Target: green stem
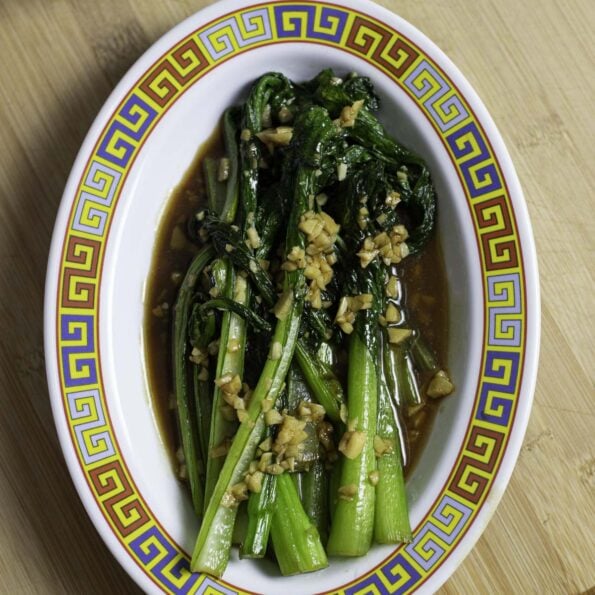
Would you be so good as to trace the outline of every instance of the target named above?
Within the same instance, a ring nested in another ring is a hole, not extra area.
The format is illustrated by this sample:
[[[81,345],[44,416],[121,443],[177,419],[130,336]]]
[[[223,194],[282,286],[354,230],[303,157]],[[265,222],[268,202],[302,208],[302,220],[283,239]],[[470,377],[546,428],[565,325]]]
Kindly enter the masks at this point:
[[[415,363],[423,372],[434,374],[440,369],[437,359],[433,351],[423,337],[418,331],[417,336],[412,340],[410,350]]]
[[[315,400],[323,406],[329,418],[338,425],[346,419],[346,408],[343,391],[341,384],[334,374],[329,366],[311,353],[301,341],[296,348],[296,359],[298,363]]]
[[[247,331],[246,322],[242,317],[230,311],[225,311],[222,317],[219,351],[216,372],[216,379],[229,375],[236,375],[243,376],[246,338]],[[223,415],[222,408],[225,404],[220,386],[214,387],[210,434],[209,439],[209,456],[207,462],[205,493],[205,506],[207,506],[224,463],[226,455],[213,456],[213,450],[220,446],[234,435],[237,427],[237,421],[231,421]],[[233,299],[245,307],[249,304],[250,294],[246,281],[243,277],[234,275],[233,267],[229,261],[224,261],[227,272],[226,297]],[[228,348],[232,343],[238,347],[232,350]]]
[[[317,425],[313,422],[308,422],[304,429],[313,439],[307,439],[302,443],[303,447],[298,458],[298,468],[305,467],[305,470],[291,474],[300,499],[307,515],[317,528],[323,543],[326,543],[328,536],[328,479],[325,464],[320,458],[320,446],[317,436]],[[312,395],[299,368],[293,364],[288,375],[287,386],[287,408],[290,414],[294,414],[301,401],[312,402]]]
[[[243,501],[239,505],[235,519],[232,534],[232,544],[240,547],[246,537],[248,522],[248,510],[247,501]]]
[[[388,357],[394,359],[394,364],[397,375],[397,384],[400,406],[408,408],[409,410],[418,408],[423,405],[423,400],[411,357],[407,349],[404,345],[400,344],[391,346],[388,351]]]
[[[340,458],[334,462],[330,472],[329,483],[329,491],[328,498],[331,525],[334,520],[338,499],[338,490],[341,485],[342,465],[342,459]]]
[[[261,408],[262,401],[266,398],[276,400],[282,388],[294,351],[300,324],[303,300],[295,298],[290,312],[285,320],[277,322],[272,341],[280,343],[283,347],[281,356],[278,360],[267,359],[259,380],[253,392],[247,412],[247,417],[239,426],[219,475],[205,512],[204,519],[195,545],[191,567],[193,571],[206,572],[215,576],[221,576],[228,562],[234,521],[237,508],[223,506],[224,495],[236,484],[242,480],[251,462],[254,458],[257,446],[261,442],[265,429],[264,418]],[[291,287],[296,282],[287,278],[294,274],[290,273],[286,275],[286,287]]]
[[[224,113],[223,120],[223,132],[226,155],[230,162],[229,171],[226,188],[225,201],[218,213],[223,221],[230,223],[234,221],[238,207],[239,200],[238,199],[239,185],[238,181],[239,171],[239,150],[237,138],[238,136],[238,128],[235,122],[234,110],[231,108]]]
[[[273,475],[265,474],[262,483],[261,492],[250,494],[247,511],[248,513],[248,521],[245,538],[240,549],[240,558],[263,558],[266,553],[272,521],[276,505],[277,485],[277,477]]]
[[[226,311],[231,312],[242,318],[257,332],[265,332],[269,333],[273,330],[271,324],[266,320],[261,317],[247,306],[241,303],[226,297],[218,297],[202,303],[199,309],[202,316],[209,315],[210,311],[215,310]]]
[[[354,490],[353,494],[338,497],[327,547],[328,555],[343,556],[360,556],[366,554],[371,544],[374,526],[374,487],[370,481],[369,476],[376,468],[375,454],[373,444],[376,428],[377,404],[377,359],[364,341],[364,333],[360,334],[357,328],[350,338],[348,380],[348,399],[350,422],[354,430],[365,434],[365,443],[360,453],[354,458],[343,458],[341,476],[340,489]],[[363,319],[359,317],[356,325]]]
[[[221,325],[220,346],[216,370],[216,379],[228,374],[242,376],[244,363],[244,349],[246,337],[246,323],[241,317],[231,312],[224,312]],[[205,493],[204,504],[206,508],[224,460],[224,456],[213,457],[211,452],[234,434],[237,424],[225,418],[222,412],[223,400],[220,388],[215,386],[213,399],[206,471]],[[238,206],[238,186],[239,152],[237,140],[238,132],[235,122],[235,111],[231,108],[225,111],[223,118],[223,134],[226,153],[230,163],[224,202],[218,214],[224,223],[230,223],[234,220]],[[245,279],[235,276],[232,264],[227,257],[217,262],[219,273],[226,277],[224,297],[237,301],[242,305],[248,305],[250,297]],[[229,352],[228,347],[230,339],[238,342],[239,349]],[[218,274],[214,266],[213,275]]]
[[[294,353],[302,316],[305,287],[304,270],[298,270],[284,274],[283,290],[292,292],[293,298],[286,318],[277,321],[271,344],[269,354],[281,352],[279,359],[267,359],[251,397],[246,417],[240,425],[221,470],[206,509],[203,522],[194,549],[191,565],[192,570],[221,576],[229,559],[233,525],[237,508],[227,506],[231,488],[242,480],[263,436],[265,426],[261,403],[266,398],[275,401],[280,393]],[[286,255],[293,247],[304,248],[304,238],[299,229],[299,221],[308,208],[308,198],[316,185],[316,173],[325,147],[323,141],[335,136],[335,129],[327,113],[319,108],[312,108],[306,113],[297,130],[292,146],[302,151],[296,173],[292,208],[289,216],[285,247]],[[292,489],[294,483],[288,478]]]
[[[208,458],[208,443],[209,439],[212,410],[212,403],[211,388],[213,379],[210,376],[209,366],[192,365],[193,377],[194,397],[199,443],[199,448],[201,464],[201,477],[204,482]],[[209,316],[206,320],[206,324],[202,325],[202,331],[199,336],[195,336],[195,341],[194,345],[202,349],[207,349],[209,344],[215,333],[215,316]],[[207,377],[203,377],[206,371]]]
[[[393,444],[392,449],[379,457],[377,462],[378,480],[376,487],[376,498],[374,532],[374,538],[379,543],[398,543],[411,540],[411,533],[401,453],[400,436],[395,412],[392,407],[386,382],[379,382],[378,387],[378,412],[377,435],[384,440],[390,440]],[[388,345],[384,344],[383,349],[388,349]]]
[[[328,509],[329,493],[329,483],[328,474],[323,461],[318,460],[312,463],[311,470],[301,473],[301,491],[300,496],[305,512],[316,527],[320,536],[322,543],[326,544],[328,537],[329,511]]]
[[[296,488],[290,476],[285,473],[277,477],[277,504],[271,528],[271,537],[281,572],[285,576],[319,570],[328,566],[328,560],[319,536],[318,531],[302,507]]]
[[[218,176],[219,164],[217,159],[206,157],[203,161],[203,168],[207,198],[208,209],[219,214],[224,206],[226,194],[226,187],[225,183],[218,180]]]
[[[189,358],[188,326],[194,290],[200,274],[202,270],[214,256],[214,249],[210,246],[205,246],[195,257],[189,267],[181,286],[174,306],[172,342],[174,391],[176,398],[178,421],[194,509],[198,516],[202,515],[203,493],[203,485],[200,478],[199,459],[199,445],[198,428],[195,409],[189,385]]]

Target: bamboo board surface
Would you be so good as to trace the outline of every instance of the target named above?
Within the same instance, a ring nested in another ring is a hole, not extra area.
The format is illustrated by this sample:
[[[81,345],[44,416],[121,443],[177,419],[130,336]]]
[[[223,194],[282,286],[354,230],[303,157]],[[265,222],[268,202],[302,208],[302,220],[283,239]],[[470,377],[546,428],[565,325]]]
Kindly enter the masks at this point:
[[[542,348],[534,408],[519,461],[498,511],[471,553],[439,593],[583,593],[595,587],[595,430],[593,366],[595,362],[593,275],[595,266],[592,224],[595,205],[595,47],[591,36],[595,26],[595,3],[591,0],[449,0],[384,0],[380,2],[417,26],[445,51],[475,87],[502,132],[525,191],[538,249],[542,296]],[[117,81],[149,45],[176,23],[211,2],[197,0],[1,0],[0,15],[0,329],[0,593],[136,593],[138,589],[113,558],[94,529],[79,500],[63,460],[52,419],[45,377],[43,347],[43,285],[51,232],[63,188],[78,149],[95,116]]]

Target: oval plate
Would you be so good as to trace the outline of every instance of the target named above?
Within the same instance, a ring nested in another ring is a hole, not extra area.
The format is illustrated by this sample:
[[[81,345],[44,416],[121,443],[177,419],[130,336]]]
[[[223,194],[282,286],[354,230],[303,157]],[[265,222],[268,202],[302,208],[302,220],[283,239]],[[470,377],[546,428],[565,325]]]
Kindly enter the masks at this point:
[[[445,581],[473,546],[497,505],[511,474],[527,424],[535,382],[539,337],[539,301],[537,267],[528,215],[516,175],[499,133],[475,92],[445,55],[415,28],[383,8],[366,1],[323,2],[287,1],[253,4],[229,0],[212,5],[178,25],[149,49],[117,86],[91,128],[70,175],[56,223],[47,276],[45,314],[45,343],[48,379],[54,415],[64,454],[84,505],[108,546],[137,583],[148,592],[230,594],[254,591],[272,593],[338,592],[351,594],[432,591]],[[300,81],[329,65],[341,73],[356,70],[371,77],[385,101],[384,116],[390,129],[429,161],[441,201],[440,221],[450,290],[450,363],[458,390],[441,408],[424,454],[408,484],[414,540],[397,548],[375,546],[368,556],[355,560],[332,560],[328,570],[300,577],[279,578],[268,565],[233,559],[223,581],[190,572],[188,556],[198,529],[185,492],[174,478],[153,419],[144,372],[142,337],[143,294],[155,234],[163,204],[227,105],[237,100],[250,82],[267,70],[279,70]]]

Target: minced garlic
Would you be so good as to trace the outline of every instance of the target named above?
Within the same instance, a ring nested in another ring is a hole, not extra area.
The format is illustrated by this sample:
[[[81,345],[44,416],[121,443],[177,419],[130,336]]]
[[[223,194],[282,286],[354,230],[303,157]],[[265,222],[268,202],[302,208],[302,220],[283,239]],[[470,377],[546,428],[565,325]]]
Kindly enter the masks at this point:
[[[409,249],[405,241],[408,237],[408,233],[406,229],[403,225],[395,225],[389,233],[383,231],[373,237],[369,236],[365,238],[360,250],[357,254],[360,259],[361,268],[366,268],[378,255],[386,265],[397,264],[409,254]]]
[[[373,445],[376,456],[379,457],[385,454],[393,453],[394,449],[394,441],[391,439],[385,439],[378,435],[375,435],[373,441]]]
[[[432,398],[439,398],[451,394],[455,388],[445,371],[439,370],[431,380],[427,390],[427,395]]]
[[[367,433],[366,432],[358,431],[346,431],[343,435],[338,446],[338,450],[344,454],[348,459],[354,459],[360,455],[365,445]]]
[[[357,492],[357,486],[354,484],[349,484],[339,487],[338,491],[338,495],[339,499],[348,501],[352,501]]]
[[[274,307],[273,311],[277,319],[281,320],[285,320],[291,310],[293,303],[293,292],[290,290],[286,290],[279,298]]]
[[[385,292],[387,296],[393,298],[397,298],[399,294],[398,278],[392,275],[391,275],[387,283],[385,288]]]
[[[377,485],[379,481],[380,475],[378,470],[374,470],[368,474],[368,479],[371,485],[375,486]]]
[[[274,425],[278,425],[282,423],[283,419],[282,415],[275,409],[271,409],[265,413],[265,423],[269,426]]]
[[[402,328],[396,327],[392,327],[387,329],[388,339],[391,344],[399,344],[403,342],[412,336],[413,332],[411,329]]]
[[[280,342],[276,341],[271,344],[269,355],[269,359],[273,360],[278,360],[281,358],[282,352],[282,346]]]
[[[395,191],[390,191],[392,192],[389,192],[385,200],[385,204],[389,206],[394,208],[395,207],[401,202],[401,198],[400,193],[399,193]]]
[[[364,105],[364,100],[359,100],[354,102],[351,106],[346,106],[342,109],[340,117],[340,121],[341,127],[353,127],[355,123],[357,117]]]
[[[355,316],[358,311],[371,308],[373,303],[373,298],[372,294],[361,294],[356,296],[343,296],[340,300],[336,316],[334,322],[347,334],[353,333],[353,325],[355,321]]]
[[[249,246],[254,249],[258,249],[261,245],[261,240],[259,234],[254,226],[250,226],[247,230],[247,239]]]
[[[272,152],[276,146],[287,146],[291,141],[293,134],[293,127],[281,126],[276,128],[268,128],[256,134],[256,135],[267,147]]]

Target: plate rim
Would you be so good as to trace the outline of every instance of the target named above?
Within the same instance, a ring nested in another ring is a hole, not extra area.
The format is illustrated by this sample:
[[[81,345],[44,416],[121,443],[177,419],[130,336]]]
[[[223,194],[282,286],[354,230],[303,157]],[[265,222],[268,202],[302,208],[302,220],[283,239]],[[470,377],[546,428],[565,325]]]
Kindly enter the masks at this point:
[[[415,36],[415,43],[456,81],[456,88],[472,107],[501,169],[518,232],[519,253],[525,278],[525,305],[531,304],[533,308],[527,312],[525,335],[526,346],[530,341],[533,351],[525,349],[521,380],[517,393],[525,398],[516,404],[511,430],[488,497],[471,524],[464,542],[465,551],[457,544],[451,553],[460,552],[453,564],[453,557],[434,572],[425,586],[436,588],[450,576],[472,548],[492,515],[508,483],[518,456],[529,418],[535,387],[540,335],[540,301],[537,258],[526,202],[513,164],[499,131],[478,95],[456,66],[436,45],[415,27],[394,13],[368,0],[362,2],[327,0],[323,2],[300,0],[291,5],[333,6],[357,12],[366,12],[378,20],[381,14],[388,26],[400,33],[404,30]],[[290,2],[274,2],[246,4],[238,0],[222,0],[200,10],[171,29],[148,48],[123,77],[105,102],[84,140],[71,171],[58,211],[48,262],[44,311],[44,336],[47,374],[53,413],[63,452],[78,493],[93,523],[107,545],[122,566],[142,588],[155,587],[155,583],[131,561],[129,553],[114,536],[112,529],[98,510],[98,503],[89,489],[80,461],[77,456],[65,416],[64,399],[60,385],[56,347],[56,318],[59,263],[63,253],[67,223],[76,202],[76,190],[79,186],[86,166],[112,114],[121,106],[134,84],[153,68],[158,61],[191,32],[229,14],[237,14],[251,8],[282,5]]]

